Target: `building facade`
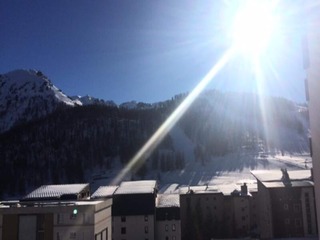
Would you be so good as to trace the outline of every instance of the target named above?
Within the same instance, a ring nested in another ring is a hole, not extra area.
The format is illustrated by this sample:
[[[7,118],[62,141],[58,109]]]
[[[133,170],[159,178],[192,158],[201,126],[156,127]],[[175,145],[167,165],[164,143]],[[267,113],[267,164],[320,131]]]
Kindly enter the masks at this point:
[[[82,199],[76,200],[68,200],[68,198],[81,198],[84,189],[86,189],[86,185],[82,188],[83,185],[71,185],[51,185],[39,188],[20,201],[10,202],[3,202],[0,206],[0,240],[55,240],[74,239],[78,240],[89,239],[95,240],[97,239],[106,240],[111,239],[111,225],[112,221],[111,214],[112,199],[101,201],[91,201]],[[70,193],[65,194],[68,188]],[[49,192],[54,190],[56,192]]]
[[[156,205],[155,207],[157,192],[157,185],[156,181],[132,181],[130,182],[122,182],[118,188],[115,191],[113,195],[112,218],[112,223],[113,227],[112,236],[113,240],[155,240],[155,217]]]
[[[255,214],[252,213],[252,206],[255,205],[252,195],[248,190],[247,186],[245,183],[240,187],[232,184],[229,186],[195,186],[183,188],[180,191],[181,226],[181,231],[182,239],[198,239],[231,238],[257,236],[257,232],[258,224],[250,217],[255,216],[259,213],[255,210]]]
[[[285,238],[292,237],[296,238],[313,237],[317,237],[317,226],[315,200],[313,183],[311,178],[311,174],[310,170],[289,171],[284,169],[280,170],[262,170],[252,171],[252,174],[258,179],[258,206],[260,214],[260,229],[261,233],[260,237],[263,239],[278,238]]]
[[[180,211],[179,194],[158,194],[156,204],[156,227],[155,240],[181,240],[181,230]]]

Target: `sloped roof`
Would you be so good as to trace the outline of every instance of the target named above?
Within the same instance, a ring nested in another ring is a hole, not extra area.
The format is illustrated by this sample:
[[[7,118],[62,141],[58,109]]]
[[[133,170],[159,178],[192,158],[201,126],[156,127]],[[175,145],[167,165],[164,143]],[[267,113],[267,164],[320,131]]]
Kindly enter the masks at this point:
[[[91,197],[92,199],[97,198],[103,198],[112,197],[115,191],[118,187],[119,186],[100,186],[92,195]]]
[[[179,194],[159,194],[157,195],[156,206],[158,208],[175,207],[180,207],[179,196]]]
[[[22,199],[25,200],[38,200],[44,199],[42,200],[51,199],[59,199],[65,195],[77,195],[81,193],[85,188],[89,187],[88,183],[84,184],[71,184],[51,185],[44,185],[38,188],[27,195]]]
[[[140,194],[155,193],[157,186],[157,182],[154,180],[144,180],[142,181],[126,181],[121,183],[114,193],[115,195],[126,194]]]

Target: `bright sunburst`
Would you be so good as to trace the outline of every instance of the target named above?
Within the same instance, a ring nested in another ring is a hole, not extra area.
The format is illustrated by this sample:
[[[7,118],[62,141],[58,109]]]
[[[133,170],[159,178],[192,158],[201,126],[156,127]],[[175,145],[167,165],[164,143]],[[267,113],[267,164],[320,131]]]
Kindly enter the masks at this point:
[[[241,6],[234,19],[232,36],[234,46],[245,55],[252,55],[256,57],[258,56],[266,49],[277,26],[277,18],[274,12],[275,1],[266,1],[248,0]]]
[[[275,1],[269,0],[248,0],[242,2],[236,14],[232,18],[234,19],[231,31],[232,31],[232,44],[228,48],[225,53],[205,76],[190,93],[187,97],[166,120],[137,153],[132,158],[129,162],[112,181],[112,184],[118,184],[136,167],[142,164],[159,144],[189,107],[192,103],[205,88],[216,76],[223,68],[228,63],[239,53],[250,58],[255,74],[258,90],[260,94],[264,86],[264,78],[261,63],[262,54],[267,48],[277,26],[277,18],[274,13]],[[262,113],[265,122],[267,114],[264,111],[265,107],[263,101],[260,101]],[[228,31],[227,29],[227,35],[230,36]],[[268,133],[268,129],[264,130]]]

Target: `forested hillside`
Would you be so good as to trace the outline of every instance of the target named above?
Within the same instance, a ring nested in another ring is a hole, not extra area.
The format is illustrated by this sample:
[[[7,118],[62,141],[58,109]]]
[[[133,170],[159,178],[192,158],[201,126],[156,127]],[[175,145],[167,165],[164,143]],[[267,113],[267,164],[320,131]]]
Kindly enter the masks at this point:
[[[6,197],[24,193],[29,189],[42,184],[84,182],[90,181],[96,170],[116,172],[124,166],[184,98],[186,94],[176,96],[171,100],[146,108],[134,108],[130,109],[116,106],[91,105],[60,109],[45,117],[16,127],[0,135],[0,185],[1,194]],[[200,163],[204,165],[214,157],[223,156],[229,153],[245,150],[259,152],[275,151],[288,152],[308,152],[307,125],[307,109],[303,106],[299,106],[287,100],[275,98],[267,98],[263,100],[256,95],[246,94],[223,93],[216,91],[207,91],[198,98],[178,123],[179,128],[187,139],[192,142],[192,157],[186,146],[175,149],[177,139],[170,133],[156,149],[146,162],[130,172],[132,178],[144,178],[152,172],[161,182],[161,174],[167,172],[181,170],[191,161]],[[262,112],[261,104],[265,105]]]

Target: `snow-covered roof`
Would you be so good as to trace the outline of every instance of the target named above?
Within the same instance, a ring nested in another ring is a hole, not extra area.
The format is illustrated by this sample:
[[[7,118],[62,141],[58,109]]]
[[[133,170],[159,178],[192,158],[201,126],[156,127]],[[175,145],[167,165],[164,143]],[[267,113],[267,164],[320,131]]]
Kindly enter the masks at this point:
[[[241,180],[235,183],[214,185],[195,186],[181,187],[180,190],[180,194],[186,194],[190,193],[197,194],[205,194],[203,193],[209,194],[216,193],[220,193],[224,195],[230,195],[236,191],[241,191],[241,185],[246,184],[249,193],[250,192],[256,192],[257,190],[257,186],[256,182],[248,179],[247,181],[245,180]]]
[[[285,180],[283,174],[282,170],[278,169],[276,170],[255,170],[250,172],[257,178],[255,179],[259,180],[265,187],[269,188],[273,188],[282,187],[290,185],[290,186],[294,187],[313,186],[313,182],[311,180],[311,171],[309,170],[304,170],[286,171],[288,175],[289,179]]]
[[[89,184],[87,183],[85,184],[71,184],[51,185],[44,185],[38,188],[27,195],[23,198],[23,200],[27,200],[52,199],[60,199],[62,196],[67,195],[77,195],[79,194],[87,188],[89,188]]]
[[[112,197],[115,191],[118,187],[119,186],[100,186],[92,195],[91,197],[92,199],[97,198],[103,198]]]
[[[157,183],[155,180],[145,180],[141,181],[128,181],[122,182],[115,192],[114,194],[116,195],[121,194],[138,194],[153,193],[156,191]]]
[[[179,199],[179,194],[159,194],[157,195],[156,206],[158,208],[174,207],[178,207],[180,206]]]
[[[186,194],[191,192],[196,194],[197,193],[218,193],[220,192],[217,187],[217,186],[204,185],[202,186],[195,186],[181,187],[180,190],[180,194]]]

